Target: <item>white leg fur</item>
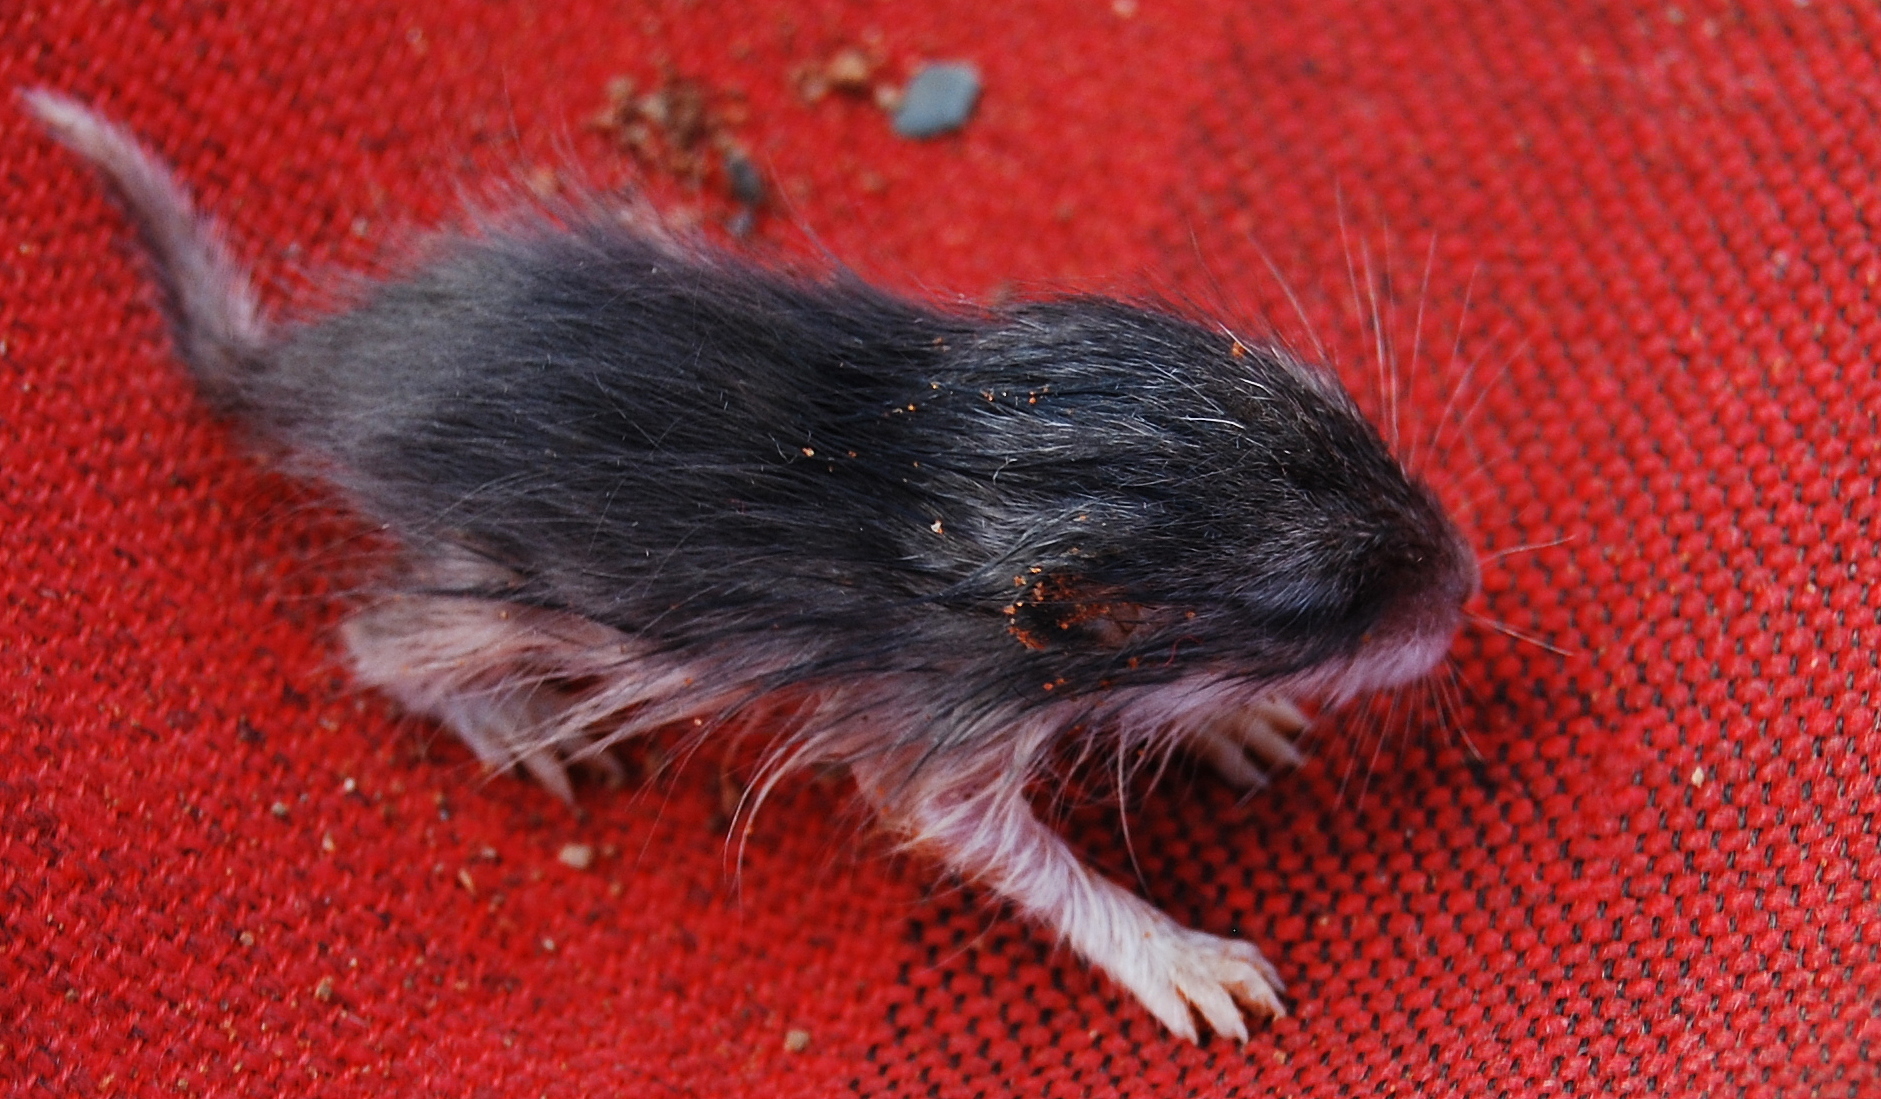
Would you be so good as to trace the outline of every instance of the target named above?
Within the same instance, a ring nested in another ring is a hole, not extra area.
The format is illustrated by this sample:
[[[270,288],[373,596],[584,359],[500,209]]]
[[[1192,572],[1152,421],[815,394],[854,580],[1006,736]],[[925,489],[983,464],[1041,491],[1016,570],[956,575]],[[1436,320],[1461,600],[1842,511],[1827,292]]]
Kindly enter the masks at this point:
[[[600,675],[629,664],[637,654],[622,635],[584,619],[472,596],[396,596],[353,617],[343,629],[359,679],[388,693],[410,711],[434,718],[454,730],[486,765],[500,770],[519,765],[564,801],[573,801],[566,768],[571,759],[592,759],[605,768],[612,763],[601,755],[582,715],[582,698],[560,688],[556,679]]]
[[[1273,1016],[1284,1015],[1277,973],[1252,944],[1185,928],[1150,904],[1092,871],[1034,814],[1025,793],[1028,777],[1073,718],[1054,710],[1011,718],[996,746],[913,766],[921,750],[880,751],[880,728],[915,728],[945,717],[922,709],[919,692],[887,680],[811,694],[798,717],[802,740],[786,736],[771,777],[812,759],[849,759],[862,793],[907,840],[1005,897],[1136,996],[1173,1033],[1194,1041],[1197,1013],[1215,1033],[1243,1042],[1248,1037],[1240,1006]],[[665,663],[621,633],[582,618],[473,595],[413,594],[393,597],[355,616],[344,629],[359,678],[455,730],[487,766],[522,766],[561,799],[573,800],[566,767],[574,760],[598,758],[607,743],[694,714],[716,714],[743,697],[765,658],[741,666],[746,687],[706,686],[740,681],[738,676]],[[1261,775],[1246,753],[1276,762],[1298,762],[1287,736],[1305,724],[1303,715],[1284,701],[1260,700],[1208,684],[1142,693],[1109,715],[1192,738],[1199,752],[1233,752],[1223,770]]]
[[[979,759],[968,773],[945,765],[913,770],[882,756],[853,765],[863,794],[915,845],[935,852],[952,868],[988,886],[1052,930],[1077,953],[1129,990],[1172,1032],[1193,1042],[1198,1037],[1192,1010],[1217,1034],[1244,1042],[1248,1034],[1238,1004],[1271,1016],[1285,1015],[1277,973],[1252,944],[1185,928],[1153,906],[1092,871],[1034,814],[1023,790],[1030,762],[1051,736],[1043,724],[1014,738],[1012,755],[995,760]]]

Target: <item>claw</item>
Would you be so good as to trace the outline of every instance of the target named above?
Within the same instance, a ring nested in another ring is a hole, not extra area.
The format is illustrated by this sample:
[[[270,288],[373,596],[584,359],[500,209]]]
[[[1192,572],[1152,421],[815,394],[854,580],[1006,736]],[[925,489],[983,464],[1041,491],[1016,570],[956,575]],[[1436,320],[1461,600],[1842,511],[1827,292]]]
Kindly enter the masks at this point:
[[[1260,754],[1272,763],[1296,768],[1304,763],[1304,758],[1292,742],[1292,738],[1307,729],[1309,720],[1299,708],[1285,699],[1274,696],[1252,705],[1237,724],[1242,743]]]
[[[1198,1016],[1216,1035],[1244,1043],[1250,1037],[1242,1009],[1270,1018],[1285,1017],[1286,1009],[1280,998],[1282,985],[1275,970],[1252,944],[1184,928],[1171,922],[1154,931],[1151,951],[1157,962],[1144,975],[1152,978],[1133,988],[1143,1005],[1177,1036],[1196,1042]]]
[[[1241,743],[1236,739],[1211,727],[1198,733],[1191,743],[1191,749],[1225,781],[1238,790],[1249,791],[1264,788],[1269,782],[1266,772],[1251,761]]]
[[[1229,784],[1246,792],[1267,786],[1268,771],[1253,761],[1251,755],[1278,767],[1299,767],[1306,761],[1290,739],[1308,727],[1309,719],[1296,705],[1278,696],[1269,696],[1242,709],[1228,710],[1215,715],[1197,731],[1190,742],[1191,749]]]
[[[550,749],[534,749],[523,754],[517,762],[546,789],[568,805],[574,805],[574,794],[566,767],[561,759]]]

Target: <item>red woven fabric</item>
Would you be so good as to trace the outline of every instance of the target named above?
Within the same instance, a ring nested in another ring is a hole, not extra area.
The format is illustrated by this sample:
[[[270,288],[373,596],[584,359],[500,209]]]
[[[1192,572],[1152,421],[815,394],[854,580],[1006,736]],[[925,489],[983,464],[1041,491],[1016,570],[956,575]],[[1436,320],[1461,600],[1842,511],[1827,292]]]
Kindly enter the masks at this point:
[[[697,194],[583,127],[619,74],[650,88],[668,72],[703,82],[780,196],[757,239],[800,248],[799,223],[835,256],[891,284],[983,296],[1014,286],[1156,288],[1219,304],[1244,329],[1322,345],[1456,509],[1486,558],[1482,613],[1541,643],[1473,625],[1457,645],[1458,693],[1336,719],[1315,762],[1244,805],[1212,777],[1182,767],[1129,813],[1143,890],[1184,922],[1256,940],[1278,963],[1296,1013],[1234,1045],[1185,1046],[1047,939],[869,833],[838,778],[800,782],[762,814],[734,877],[715,759],[620,792],[585,786],[580,818],[523,781],[481,778],[463,748],[346,685],[333,632],[356,530],[256,461],[194,401],[125,248],[125,224],[76,165],[8,109],[0,122],[0,1078],[12,1094],[823,1096],[1881,1095],[1881,733],[1877,733],[1877,247],[1881,14],[1871,4],[1150,0],[994,5],[485,3],[92,3],[57,0],[0,13],[0,87],[42,83],[94,100],[166,152],[284,304],[312,270],[365,266],[490,182],[574,161],[603,183],[641,178],[666,207],[726,216],[714,182]],[[850,44],[876,53],[890,82],[926,58],[970,58],[986,76],[981,110],[963,134],[922,144],[895,140],[876,106],[837,94],[807,103],[793,74]],[[1133,878],[1117,815],[1099,806],[1070,815],[1069,833],[1102,866]],[[585,870],[557,858],[569,843],[594,849]]]

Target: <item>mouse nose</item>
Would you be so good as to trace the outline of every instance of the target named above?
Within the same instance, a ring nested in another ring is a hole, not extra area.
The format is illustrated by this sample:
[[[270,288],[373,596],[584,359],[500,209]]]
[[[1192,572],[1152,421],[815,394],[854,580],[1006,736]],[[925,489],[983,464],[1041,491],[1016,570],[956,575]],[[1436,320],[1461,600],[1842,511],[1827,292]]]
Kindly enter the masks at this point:
[[[1437,541],[1435,551],[1426,553],[1423,566],[1413,573],[1414,581],[1399,592],[1381,619],[1377,633],[1408,639],[1420,637],[1448,641],[1460,627],[1464,615],[1463,606],[1479,590],[1481,575],[1475,555],[1461,538],[1453,532],[1446,532],[1447,536]]]
[[[1415,517],[1410,525],[1415,543],[1421,544],[1424,567],[1419,570],[1424,581],[1421,587],[1435,605],[1455,607],[1460,614],[1461,606],[1481,590],[1481,572],[1477,556],[1428,485],[1420,481],[1415,483],[1418,504],[1412,510]]]
[[[1452,552],[1457,563],[1454,600],[1459,607],[1477,594],[1481,589],[1481,571],[1477,556],[1459,534],[1453,537]]]
[[[1398,686],[1422,678],[1442,662],[1464,621],[1463,601],[1474,593],[1477,575],[1474,559],[1468,555],[1446,559],[1426,560],[1417,581],[1395,595],[1373,628],[1363,636],[1342,688],[1350,695]]]

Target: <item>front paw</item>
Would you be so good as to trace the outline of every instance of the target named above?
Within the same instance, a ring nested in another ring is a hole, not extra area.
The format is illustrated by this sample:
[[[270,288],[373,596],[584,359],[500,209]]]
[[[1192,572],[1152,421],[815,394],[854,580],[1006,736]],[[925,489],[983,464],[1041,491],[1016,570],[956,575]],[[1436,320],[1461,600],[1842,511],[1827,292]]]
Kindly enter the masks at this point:
[[[1254,755],[1267,765],[1298,767],[1305,760],[1291,740],[1307,728],[1309,718],[1290,702],[1275,695],[1245,707],[1216,713],[1196,729],[1189,748],[1231,785],[1242,790],[1254,790],[1264,787],[1268,780],[1267,770],[1249,757]]]
[[[1192,1042],[1196,1040],[1195,1015],[1200,1015],[1211,1031],[1241,1043],[1247,1041],[1247,1025],[1241,1016],[1241,1007],[1276,1020],[1288,1012],[1279,995],[1285,989],[1273,967],[1251,943],[1195,931],[1172,922],[1145,935],[1144,966],[1130,989],[1170,1032]]]

